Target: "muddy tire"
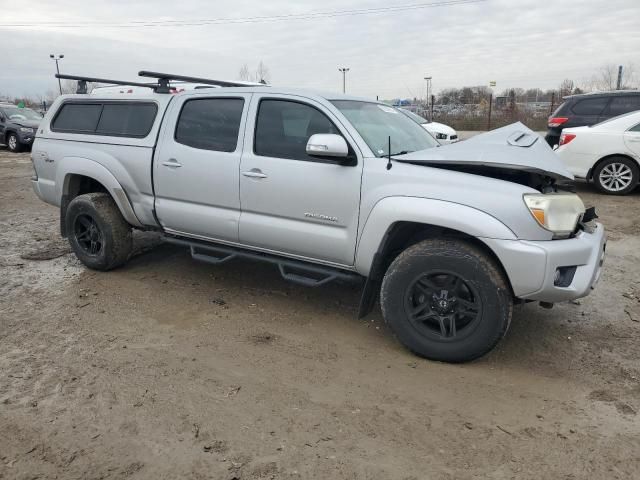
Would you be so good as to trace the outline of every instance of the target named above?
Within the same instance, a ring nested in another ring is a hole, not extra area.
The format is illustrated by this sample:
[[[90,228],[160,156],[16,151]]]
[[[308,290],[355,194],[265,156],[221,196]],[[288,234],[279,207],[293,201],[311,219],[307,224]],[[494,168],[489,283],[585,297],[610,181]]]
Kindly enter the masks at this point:
[[[130,256],[132,249],[132,238],[131,227],[123,218],[117,206],[110,195],[106,193],[90,193],[76,196],[68,206],[65,219],[67,237],[74,252],[81,262],[91,269],[105,271],[113,269],[124,264]]]
[[[639,168],[635,161],[625,157],[618,156],[608,158],[597,165],[593,172],[593,182],[600,191],[606,194],[615,195],[626,195],[635,189],[638,183],[639,177]]]
[[[19,153],[22,149],[22,145],[19,141],[17,134],[13,133],[10,133],[7,135],[6,142],[8,150],[14,153]]]
[[[417,355],[434,360],[453,363],[471,361],[489,352],[507,332],[512,317],[513,303],[510,287],[501,270],[489,256],[472,244],[456,240],[425,240],[408,248],[395,259],[387,270],[382,283],[380,299],[384,319],[401,343]]]

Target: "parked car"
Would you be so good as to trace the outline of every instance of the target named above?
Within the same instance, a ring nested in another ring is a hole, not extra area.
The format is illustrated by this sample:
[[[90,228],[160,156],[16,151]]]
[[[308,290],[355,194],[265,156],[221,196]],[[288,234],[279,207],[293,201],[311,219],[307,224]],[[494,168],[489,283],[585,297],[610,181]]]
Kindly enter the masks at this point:
[[[65,95],[56,99],[39,130],[31,156],[35,170],[32,186],[41,199],[60,208],[60,233],[67,238],[77,257],[90,269],[109,270],[124,264],[132,253],[132,229],[156,230],[169,242],[189,248],[193,257],[216,265],[240,256],[275,263],[286,280],[313,287],[335,280],[363,282],[359,316],[371,311],[378,295],[384,319],[402,343],[418,355],[442,361],[462,363],[489,352],[508,331],[514,304],[537,300],[545,305],[587,296],[599,279],[605,246],[605,231],[577,195],[556,187],[572,177],[540,136],[519,123],[440,148],[428,132],[391,106],[355,97],[273,87],[228,87],[149,96]]]
[[[640,109],[640,91],[621,90],[621,91],[600,92],[568,96],[564,98],[564,102],[553,112],[548,121],[548,131],[545,138],[551,147],[559,143],[561,132],[566,128],[594,125],[607,119]]]
[[[441,123],[430,121],[415,113],[403,108],[399,108],[400,111],[408,117],[420,125],[437,139],[440,144],[448,144],[457,142],[459,140],[457,132],[452,128]]]
[[[10,151],[14,152],[18,152],[25,148],[30,148],[34,138],[37,129],[43,117],[37,112],[28,108],[19,107],[15,105],[7,103],[0,103],[0,142],[5,143]]]
[[[562,159],[567,168],[575,177],[593,182],[602,193],[617,195],[624,195],[633,191],[638,184],[640,176],[640,110],[619,116],[589,127],[577,127],[564,129],[556,152]]]

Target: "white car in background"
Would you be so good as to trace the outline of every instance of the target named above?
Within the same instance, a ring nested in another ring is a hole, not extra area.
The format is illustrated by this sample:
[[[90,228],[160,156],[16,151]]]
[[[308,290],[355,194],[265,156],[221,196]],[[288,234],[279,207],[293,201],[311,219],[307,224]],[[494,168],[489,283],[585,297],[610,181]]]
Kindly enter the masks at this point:
[[[595,125],[569,128],[563,129],[556,153],[560,156],[566,167],[576,178],[583,179],[594,183],[598,189],[607,194],[620,195],[628,194],[637,186],[640,176],[640,110],[612,118]]]
[[[436,122],[432,122],[411,111],[407,110],[403,108],[399,108],[400,111],[408,117],[413,120],[434,136],[440,144],[448,144],[458,142],[459,140],[456,130],[446,125]]]

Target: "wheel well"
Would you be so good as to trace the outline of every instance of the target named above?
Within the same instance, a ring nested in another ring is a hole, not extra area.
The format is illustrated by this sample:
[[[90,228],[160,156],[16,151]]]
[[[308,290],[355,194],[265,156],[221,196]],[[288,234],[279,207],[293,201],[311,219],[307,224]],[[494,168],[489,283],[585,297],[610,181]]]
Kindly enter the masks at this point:
[[[511,287],[508,275],[506,273],[500,260],[488,246],[475,237],[460,231],[444,227],[432,225],[409,222],[397,222],[389,229],[377,254],[374,263],[379,263],[371,268],[371,275],[375,275],[375,278],[381,279],[389,266],[400,253],[409,247],[421,241],[432,238],[443,238],[463,240],[468,243],[473,245],[483,252],[494,261],[497,267],[499,268],[510,287]]]
[[[588,180],[593,180],[593,174],[599,165],[610,158],[619,157],[625,158],[634,162],[640,169],[640,165],[638,165],[638,161],[632,157],[628,155],[624,154],[610,154],[599,159],[589,171],[587,177]]]
[[[60,231],[62,236],[66,238],[66,224],[65,226],[66,211],[70,202],[75,198],[80,195],[88,193],[101,192],[109,193],[107,189],[98,181],[88,176],[76,174],[72,174],[67,176],[63,190],[60,209]]]

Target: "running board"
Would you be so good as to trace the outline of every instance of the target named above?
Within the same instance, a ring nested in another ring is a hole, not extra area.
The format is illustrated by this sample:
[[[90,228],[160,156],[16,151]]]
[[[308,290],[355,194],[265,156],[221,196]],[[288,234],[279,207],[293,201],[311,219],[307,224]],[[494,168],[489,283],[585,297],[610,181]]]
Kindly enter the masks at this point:
[[[206,243],[169,236],[164,237],[166,242],[182,246],[189,247],[193,259],[217,265],[222,264],[235,258],[246,258],[276,264],[282,277],[288,281],[308,287],[317,287],[335,280],[353,281],[362,279],[360,275],[329,267],[303,262],[265,253],[255,252],[223,245]]]

